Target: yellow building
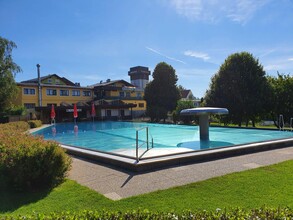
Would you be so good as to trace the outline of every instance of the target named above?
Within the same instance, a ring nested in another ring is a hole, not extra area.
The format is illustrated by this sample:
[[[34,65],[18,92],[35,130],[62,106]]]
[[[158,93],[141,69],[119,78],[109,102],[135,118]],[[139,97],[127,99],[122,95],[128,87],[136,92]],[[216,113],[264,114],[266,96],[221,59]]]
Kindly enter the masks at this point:
[[[56,121],[72,121],[73,119],[72,114],[73,104],[78,104],[79,120],[83,120],[91,118],[91,113],[92,103],[94,103],[96,111],[96,117],[99,119],[130,119],[133,117],[138,117],[144,114],[146,109],[146,103],[143,99],[144,93],[144,88],[147,83],[145,79],[138,80],[137,73],[141,75],[140,71],[129,73],[131,77],[132,82],[136,83],[140,83],[143,87],[138,86],[127,82],[123,80],[116,80],[112,81],[108,79],[106,82],[102,82],[86,87],[81,87],[79,83],[74,83],[67,79],[54,74],[40,77],[39,68],[38,64],[38,77],[34,79],[23,81],[17,84],[19,88],[19,94],[15,104],[24,106],[32,112],[36,111],[40,119],[46,122],[50,121],[50,116],[51,106],[55,105],[56,117]],[[139,70],[147,67],[134,67],[134,70]],[[142,75],[147,75],[147,80],[148,80],[149,71]],[[132,80],[134,76],[135,81]]]
[[[91,88],[87,87],[82,87],[78,84],[76,84],[63,77],[62,78],[55,74],[45,76],[40,78],[40,86],[38,78],[25,81],[20,82],[22,83],[17,83],[18,87],[20,87],[19,95],[19,99],[18,103],[24,106],[28,109],[38,107],[51,106],[53,103],[55,106],[70,105],[80,102],[89,102],[93,100],[93,92]]]
[[[92,86],[94,92],[95,98],[98,101],[103,100],[107,102],[119,103],[121,101],[126,104],[133,104],[136,106],[132,108],[132,114],[134,117],[138,117],[144,114],[146,109],[146,102],[143,98],[144,94],[144,90],[136,87],[134,85],[127,82],[123,80],[116,80],[112,81],[109,79],[105,82],[101,82]],[[126,113],[124,109],[121,109],[121,112],[116,113],[115,115],[118,116],[122,116]],[[109,116],[109,114],[113,114],[108,111],[105,116]]]

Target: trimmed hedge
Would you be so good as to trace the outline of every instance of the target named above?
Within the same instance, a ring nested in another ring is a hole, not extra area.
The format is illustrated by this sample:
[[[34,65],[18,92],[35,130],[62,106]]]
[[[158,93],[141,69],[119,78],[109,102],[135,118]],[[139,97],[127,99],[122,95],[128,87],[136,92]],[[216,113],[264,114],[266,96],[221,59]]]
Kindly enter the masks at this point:
[[[42,121],[38,120],[29,120],[28,123],[30,126],[30,128],[35,128],[43,126],[42,125]]]
[[[188,211],[179,214],[174,212],[169,213],[157,212],[151,212],[147,210],[142,210],[126,212],[125,213],[119,212],[109,212],[105,211],[101,212],[94,211],[72,212],[53,213],[46,215],[38,213],[28,216],[7,216],[2,219],[10,220],[21,220],[25,219],[29,220],[60,219],[64,220],[81,219],[98,219],[127,220],[146,220],[144,219],[161,220],[165,219],[168,220],[175,220],[180,219],[184,220],[191,219],[189,220],[195,219],[210,220],[219,219],[223,220],[234,219],[264,219],[268,220],[277,219],[293,219],[293,213],[292,209],[288,208],[284,208],[272,209],[263,207],[263,208],[250,210],[246,210],[238,208],[230,211],[222,210],[218,209],[218,210],[211,212],[205,210],[196,212]]]
[[[18,190],[34,190],[42,188],[51,187],[56,185],[63,181],[71,164],[71,159],[59,145],[57,142],[51,141],[46,141],[41,137],[35,137],[24,132],[24,129],[29,127],[26,122],[26,127],[21,121],[16,123],[10,123],[1,125],[0,129],[0,175],[1,181],[4,187],[9,187]]]

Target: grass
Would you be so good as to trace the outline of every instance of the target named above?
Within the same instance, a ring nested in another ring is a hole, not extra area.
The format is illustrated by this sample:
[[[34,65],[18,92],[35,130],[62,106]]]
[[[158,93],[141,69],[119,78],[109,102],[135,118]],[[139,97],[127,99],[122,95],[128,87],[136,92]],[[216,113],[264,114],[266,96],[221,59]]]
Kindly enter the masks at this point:
[[[293,177],[292,173],[293,167],[293,159],[279,164],[227,175],[179,187],[154,192],[117,201],[110,200],[98,193],[78,184],[71,180],[67,180],[62,184],[51,191],[46,191],[30,193],[16,193],[0,190],[0,214],[10,214],[17,215],[32,214],[32,212],[46,213],[68,211],[91,210],[115,210],[123,211],[139,209],[147,209],[151,211],[174,211],[178,212],[189,209],[192,210],[210,210],[239,207],[248,209],[260,207],[264,205],[271,207],[288,207],[293,208]]]

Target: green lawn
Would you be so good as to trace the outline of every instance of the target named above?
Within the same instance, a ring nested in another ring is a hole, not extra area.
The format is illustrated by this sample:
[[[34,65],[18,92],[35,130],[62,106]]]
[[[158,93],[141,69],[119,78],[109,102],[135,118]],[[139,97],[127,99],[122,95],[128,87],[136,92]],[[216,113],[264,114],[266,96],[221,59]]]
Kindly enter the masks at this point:
[[[32,214],[33,211],[44,213],[67,211],[92,210],[116,210],[124,211],[138,209],[147,209],[151,211],[174,211],[179,212],[187,209],[196,210],[214,210],[218,208],[231,208],[240,207],[249,209],[252,208],[258,208],[264,205],[271,207],[288,207],[293,208],[293,159],[279,164],[238,173],[231,174],[192,184],[133,197],[117,201],[112,201],[97,193],[70,180],[67,180],[62,184],[51,191],[46,191],[30,193],[16,193],[6,192],[2,189],[0,192],[0,214]]]

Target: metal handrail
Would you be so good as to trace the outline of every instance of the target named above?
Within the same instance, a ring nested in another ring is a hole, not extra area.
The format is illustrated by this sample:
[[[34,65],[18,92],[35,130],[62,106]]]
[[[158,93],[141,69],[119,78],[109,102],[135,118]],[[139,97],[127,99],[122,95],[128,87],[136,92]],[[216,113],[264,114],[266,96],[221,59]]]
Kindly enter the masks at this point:
[[[141,157],[142,156],[139,156],[138,152],[139,148],[146,144],[147,146],[147,150],[145,152],[149,150],[149,128],[147,127],[143,127],[136,130],[136,161],[138,162]],[[146,131],[146,141],[139,145],[138,142],[138,132],[142,130],[145,129]],[[152,149],[153,147],[153,137],[152,139]]]
[[[284,118],[282,114],[280,114],[279,117],[279,130],[284,130]]]

